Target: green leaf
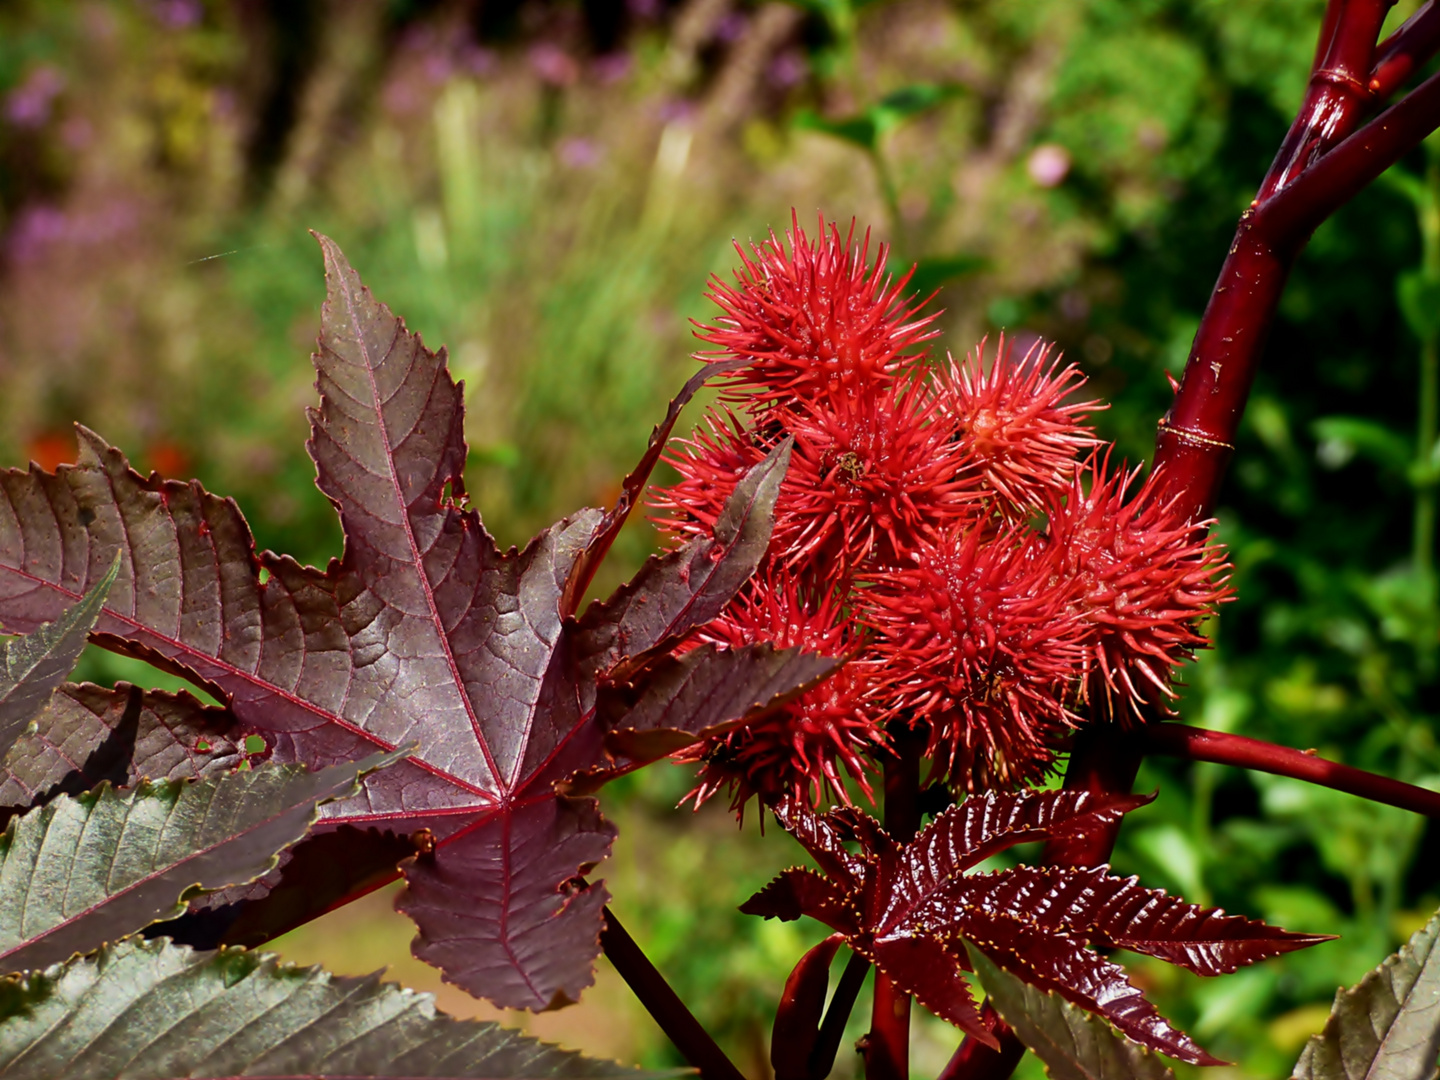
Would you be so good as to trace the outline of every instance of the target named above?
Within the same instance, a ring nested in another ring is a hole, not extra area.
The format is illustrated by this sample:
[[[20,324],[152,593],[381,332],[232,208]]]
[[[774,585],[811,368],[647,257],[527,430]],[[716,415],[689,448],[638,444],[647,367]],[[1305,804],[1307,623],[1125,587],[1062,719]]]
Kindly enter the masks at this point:
[[[432,997],[380,981],[380,973],[352,979],[283,964],[277,956],[234,949],[202,953],[160,938],[148,941],[132,938],[47,970],[0,981],[0,1075],[16,1080],[168,1080],[179,1077],[366,1078],[372,1077],[600,1080],[657,1076],[556,1048],[489,1022],[460,1021],[436,1012]]]
[[[890,93],[866,110],[867,115],[871,118],[879,134],[883,134],[899,126],[906,121],[926,112],[954,96],[958,92],[955,87],[926,83],[919,83],[906,86]]]
[[[1440,936],[1440,912],[1409,939],[1408,943],[1350,989],[1337,991],[1331,1014],[1322,1032],[1311,1037],[1292,1074],[1292,1080],[1424,1080],[1435,1075],[1437,1055],[1440,1051],[1440,957],[1434,948]]]
[[[978,948],[968,948],[974,968],[993,1005],[1028,1049],[1035,1053],[1046,1066],[1047,1075],[1057,1080],[1174,1080],[1174,1073],[1159,1057],[1115,1032],[1104,1020],[1024,981],[998,967]]]
[[[0,760],[46,706],[54,689],[69,675],[84,648],[120,566],[118,552],[109,570],[82,599],[53,622],[41,626],[28,635],[0,644]]]
[[[805,109],[798,112],[793,122],[796,128],[821,132],[850,143],[862,149],[873,152],[876,148],[879,134],[873,117],[867,114],[835,120],[824,119],[812,110]]]
[[[939,105],[959,93],[957,88],[938,84],[918,83],[895,90],[857,115],[834,120],[821,117],[812,110],[805,109],[796,114],[794,124],[797,128],[825,133],[871,152],[875,152],[882,137],[908,120]]]
[[[1397,301],[1408,327],[1420,340],[1428,340],[1440,335],[1440,279],[1426,274],[1423,270],[1412,270],[1399,275],[1396,286]]]
[[[254,881],[275,867],[278,853],[301,839],[318,817],[320,804],[355,793],[360,777],[407,755],[404,749],[312,772],[299,765],[268,765],[212,780],[146,782],[123,792],[106,783],[84,796],[62,796],[12,821],[0,841],[0,961],[6,971],[39,968],[184,912],[187,900],[197,893]]]
[[[1329,416],[1317,419],[1311,425],[1311,433],[1322,445],[1320,450],[1322,463],[1336,467],[1343,466],[1352,457],[1358,454],[1391,471],[1404,474],[1411,465],[1413,451],[1411,441],[1380,422],[1358,417]]]

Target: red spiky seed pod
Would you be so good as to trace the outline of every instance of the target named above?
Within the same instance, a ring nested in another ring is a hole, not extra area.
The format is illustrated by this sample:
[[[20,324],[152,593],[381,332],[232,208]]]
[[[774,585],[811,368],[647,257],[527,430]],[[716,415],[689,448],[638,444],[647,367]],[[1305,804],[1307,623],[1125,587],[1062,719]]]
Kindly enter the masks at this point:
[[[921,551],[914,567],[880,574],[863,593],[867,620],[877,634],[864,662],[874,665],[887,714],[930,725],[929,755],[952,786],[981,790],[1041,781],[1053,764],[1053,739],[1076,725],[1078,718],[1066,707],[1082,660],[1085,624],[1075,608],[1076,588],[1057,578],[1041,537],[1022,527],[1007,527],[987,540],[979,530],[952,533],[941,544]]]
[[[963,453],[981,478],[982,486],[998,495],[1001,510],[1008,516],[1022,515],[1039,506],[1048,494],[1065,490],[1077,468],[1076,456],[1098,444],[1091,430],[1082,422],[1085,415],[1104,407],[1096,402],[1067,401],[1086,382],[1083,374],[1072,364],[1061,369],[1058,356],[1051,358],[1051,345],[1038,343],[1017,360],[1013,345],[1002,336],[988,371],[985,364],[985,340],[959,364],[951,357],[936,370],[933,383],[940,409],[954,419]]]
[[[814,564],[826,567],[830,580],[840,583],[868,564],[891,565],[906,561],[921,542],[933,539],[976,511],[973,483],[961,473],[958,448],[951,425],[939,415],[921,383],[905,379],[853,401],[828,401],[791,410],[788,429],[795,437],[795,451],[777,510],[773,549],[789,567]]]
[[[1077,696],[1101,717],[1126,723],[1140,722],[1144,705],[1161,709],[1176,695],[1171,685],[1175,669],[1206,643],[1197,624],[1231,596],[1224,550],[1207,536],[1209,523],[1184,521],[1159,497],[1155,473],[1130,496],[1140,469],[1108,475],[1108,461],[1095,455],[1073,480],[1064,498],[1052,498],[1048,506],[1049,534],[1058,576],[1081,584],[1077,605],[1088,625],[1085,662]]]
[[[794,571],[807,565],[832,585],[841,586],[861,567],[906,561],[916,545],[978,512],[973,478],[960,470],[960,452],[951,427],[918,381],[904,380],[852,401],[795,404],[785,412],[783,429],[775,415],[747,428],[727,407],[708,413],[703,427],[665,458],[680,474],[680,482],[649,494],[652,521],[676,538],[708,534],[736,482],[786,433],[796,438],[791,463],[776,506],[771,549],[773,559]]]
[[[723,787],[732,790],[732,806],[738,813],[753,794],[768,806],[788,796],[818,807],[825,797],[849,803],[841,769],[856,781],[868,799],[870,792],[865,754],[884,742],[884,733],[869,702],[867,672],[849,664],[821,685],[774,713],[743,728],[706,740],[676,758],[702,762],[696,788],[686,797],[698,806]],[[696,639],[733,647],[767,641],[781,648],[799,647],[819,655],[838,656],[853,653],[862,646],[833,593],[806,598],[807,591],[795,577],[772,569],[755,577],[721,616],[702,629]]]
[[[759,410],[774,402],[860,396],[897,377],[908,364],[924,355],[911,351],[938,332],[930,327],[935,315],[919,315],[923,302],[911,305],[904,296],[911,274],[892,280],[886,273],[887,247],[880,244],[873,266],[868,263],[870,234],[856,245],[853,226],[843,240],[837,225],[820,222],[818,237],[812,242],[793,216],[787,244],[772,234],[748,253],[736,242],[742,264],[733,287],[714,277],[707,295],[723,309],[714,324],[701,324],[697,336],[718,348],[715,354],[748,360],[750,365],[731,377],[731,385],[751,389],[750,408]]]

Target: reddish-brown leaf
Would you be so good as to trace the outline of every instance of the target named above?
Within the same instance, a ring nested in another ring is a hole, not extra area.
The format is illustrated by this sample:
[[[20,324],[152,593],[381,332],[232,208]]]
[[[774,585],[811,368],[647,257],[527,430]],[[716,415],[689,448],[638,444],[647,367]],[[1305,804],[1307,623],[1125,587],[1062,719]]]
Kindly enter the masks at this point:
[[[803,867],[788,868],[747,900],[739,909],[744,913],[788,922],[807,915],[839,932],[854,936],[861,932],[859,913],[848,893],[833,881]]]
[[[982,949],[993,962],[1033,985],[1056,993],[1072,1003],[1102,1016],[1124,1034],[1140,1044],[1194,1065],[1225,1065],[1168,1022],[1127,978],[1123,968],[1065,935],[1038,929],[1019,919],[999,919],[977,916],[965,941]]]
[[[960,908],[1024,919],[1042,930],[1062,931],[1076,939],[1151,955],[1205,976],[1229,974],[1248,964],[1333,939],[1329,936],[1297,934],[1215,908],[1202,908],[1159,890],[1142,887],[1135,877],[1120,879],[1102,868],[1080,869],[1020,866],[1006,872],[968,877],[943,894],[928,915],[935,916],[944,908]]]
[[[412,757],[367,780],[359,796],[327,807],[322,829],[346,825],[407,836],[425,829],[436,845],[433,855],[408,863],[406,907],[420,924],[417,952],[445,966],[447,978],[502,1005],[540,1008],[575,998],[591,980],[605,892],[578,877],[607,853],[614,832],[591,800],[558,800],[555,783],[603,761],[602,733],[593,716],[597,678],[623,663],[632,682],[680,636],[718,611],[749,576],[768,544],[773,503],[786,467],[783,447],[743,480],[714,533],[649,563],[637,583],[575,621],[568,617],[653,464],[653,445],[610,514],[585,510],[543,531],[521,551],[501,552],[465,500],[462,470],[466,458],[460,390],[444,363],[367,291],[333,242],[321,237],[329,286],[315,362],[320,398],[309,445],[321,488],[336,506],[345,534],[344,554],[323,572],[255,548],[239,509],[198,486],[137,475],[118,451],[82,428],[77,465],[0,473],[0,621],[10,630],[27,631],[67,607],[121,556],[120,572],[98,623],[96,641],[187,676],[227,702],[243,730],[264,732],[267,757],[321,766],[416,741]],[[662,440],[693,381],[657,433]]]
[[[977,795],[945,811],[910,843],[898,846],[874,819],[849,806],[821,816],[789,803],[776,809],[777,818],[816,858],[828,878],[790,869],[749,900],[741,910],[787,920],[806,914],[845,934],[853,950],[874,963],[931,1010],[989,1045],[994,1039],[972,1000],[964,973],[971,968],[966,948],[978,947],[996,963],[1023,979],[1103,1016],[1133,1040],[1196,1065],[1219,1063],[1169,1023],[1127,979],[1122,968],[1086,947],[1092,943],[1146,952],[1205,974],[1227,973],[1251,962],[1324,940],[1199,907],[1097,869],[1019,867],[987,874],[964,873],[992,854],[1016,844],[1111,825],[1119,816],[1150,801],[1146,796],[1109,796],[1064,790]]]

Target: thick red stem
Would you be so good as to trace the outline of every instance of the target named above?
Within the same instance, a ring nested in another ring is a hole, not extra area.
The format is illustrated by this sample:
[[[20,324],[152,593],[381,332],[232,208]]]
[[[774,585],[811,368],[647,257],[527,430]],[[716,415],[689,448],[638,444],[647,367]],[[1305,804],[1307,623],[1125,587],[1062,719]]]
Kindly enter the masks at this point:
[[[690,1064],[698,1070],[702,1080],[746,1080],[743,1075],[699,1023],[611,911],[605,907],[600,940],[604,953],[666,1035]]]
[[[1316,59],[1305,98],[1257,194],[1255,204],[1262,204],[1277,192],[1288,186],[1328,149],[1354,129],[1373,99],[1369,86],[1376,41],[1387,12],[1395,0],[1330,0],[1317,48]]]
[[[1160,423],[1154,465],[1159,477],[1157,497],[1173,500],[1175,508],[1192,519],[1206,519],[1212,511],[1273,317],[1292,264],[1316,226],[1440,125],[1440,75],[1428,80],[1362,130],[1355,130],[1372,104],[1390,93],[1440,45],[1440,23],[1428,4],[1377,51],[1375,41],[1391,0],[1329,0],[1307,96],[1251,206],[1243,216],[1202,319],[1174,404]],[[1093,727],[1077,735],[1066,773],[1065,787],[1112,792],[1130,791],[1153,724],[1140,733]],[[1108,861],[1119,826],[1046,845],[1047,863],[1091,867]],[[1344,767],[1299,755],[1313,774],[1334,780]]]
[[[1434,0],[1428,0],[1408,20],[1377,49],[1376,57],[1371,73],[1368,88],[1377,99],[1387,98],[1416,70],[1440,49],[1440,8]]]
[[[1026,1047],[987,1001],[981,1009],[981,1020],[1001,1045],[997,1050],[967,1035],[936,1080],[1005,1080],[1011,1075],[1026,1051]]]
[[[911,996],[877,968],[874,981],[871,1029],[863,1043],[867,1080],[908,1080],[909,1070],[908,1056]],[[894,750],[884,761],[884,827],[892,838],[901,844],[907,842],[918,833],[921,821],[919,771],[925,744],[925,737],[896,724],[891,731]]]
[[[1321,758],[1310,752],[1301,751],[1238,735],[1223,733],[1176,723],[1150,725],[1141,732],[1145,751],[1149,753],[1241,767],[1305,781],[1424,815],[1440,817],[1440,793]]]
[[[1131,791],[1144,751],[1134,733],[1110,726],[1095,725],[1082,730],[1075,736],[1064,784],[1066,789],[1102,793]],[[1066,866],[1095,866],[1107,861],[1118,833],[1119,821],[1109,826],[1049,840],[1042,855],[1047,864]]]

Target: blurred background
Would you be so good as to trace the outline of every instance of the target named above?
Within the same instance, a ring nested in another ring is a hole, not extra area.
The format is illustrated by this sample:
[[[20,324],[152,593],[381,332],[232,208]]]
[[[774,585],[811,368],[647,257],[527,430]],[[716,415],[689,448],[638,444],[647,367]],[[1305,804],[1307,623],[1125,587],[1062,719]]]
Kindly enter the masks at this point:
[[[340,534],[303,449],[323,274],[308,227],[334,235],[377,294],[449,355],[468,388],[469,486],[492,531],[511,544],[578,506],[606,504],[693,362],[689,319],[708,317],[704,281],[736,264],[732,244],[823,215],[869,228],[944,306],[945,346],[959,352],[996,330],[1055,339],[1111,406],[1099,424],[1130,461],[1144,461],[1225,250],[1303,91],[1323,0],[96,0],[0,2],[0,462],[71,460],[77,418],[125,449],[140,468],[189,478],[238,500],[262,544],[318,564],[340,553]],[[1181,713],[1197,723],[1276,740],[1415,782],[1439,785],[1433,429],[1416,427],[1440,331],[1440,174],[1422,149],[1320,229],[1290,283],[1219,513],[1240,596],[1209,629],[1216,645],[1189,670]],[[1218,981],[1135,960],[1136,975],[1168,1014],[1247,1077],[1285,1076],[1335,993],[1377,963],[1440,903],[1440,831],[1411,815],[1277,779],[1159,761],[1140,778],[1161,797],[1127,824],[1114,865],[1198,901],[1342,939]],[[605,794],[622,836],[604,873],[629,928],[752,1078],[765,1078],[771,1010],[790,965],[821,930],[743,918],[734,906],[799,853],[787,838],[711,805],[698,815],[674,809],[690,778],[662,764]],[[407,955],[411,930],[385,890],[278,941],[287,958],[354,973],[385,965],[459,1015],[494,1016]],[[654,1066],[680,1063],[603,962],[598,985],[577,1009],[506,1019],[569,1045]],[[957,1044],[951,1029],[917,1015],[914,1074],[934,1076]],[[623,537],[609,580],[630,574],[654,542],[642,523]],[[84,661],[90,678],[135,677],[135,668],[101,653]]]

